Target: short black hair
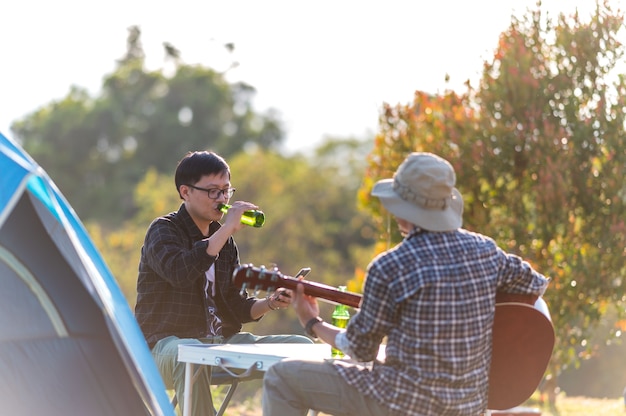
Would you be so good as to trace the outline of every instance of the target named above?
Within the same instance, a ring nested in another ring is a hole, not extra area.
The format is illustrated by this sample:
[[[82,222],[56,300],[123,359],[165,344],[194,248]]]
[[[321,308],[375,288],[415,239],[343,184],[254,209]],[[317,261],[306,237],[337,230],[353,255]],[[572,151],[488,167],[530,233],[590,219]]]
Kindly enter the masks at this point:
[[[226,174],[230,180],[230,168],[224,158],[213,152],[209,151],[190,151],[185,156],[178,164],[175,174],[175,185],[178,192],[181,185],[195,185],[204,175]]]

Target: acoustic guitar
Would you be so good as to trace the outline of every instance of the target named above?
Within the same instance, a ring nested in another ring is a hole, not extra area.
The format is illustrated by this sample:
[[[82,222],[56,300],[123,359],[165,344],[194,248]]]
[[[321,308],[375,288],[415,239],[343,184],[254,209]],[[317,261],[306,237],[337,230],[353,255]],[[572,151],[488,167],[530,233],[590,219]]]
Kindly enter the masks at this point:
[[[498,293],[496,297],[496,308],[493,326],[492,357],[489,378],[488,409],[493,410],[509,409],[521,404],[529,398],[538,386],[546,370],[551,357],[555,341],[555,335],[546,304],[542,299],[529,295]],[[283,274],[275,268],[271,269],[249,265],[242,265],[233,272],[233,283],[240,288],[257,292],[261,290],[272,292],[280,288],[295,290],[298,284],[303,284],[305,294],[319,298],[330,303],[346,305],[358,309],[362,296],[356,293],[340,291],[331,286],[306,280],[300,280]]]

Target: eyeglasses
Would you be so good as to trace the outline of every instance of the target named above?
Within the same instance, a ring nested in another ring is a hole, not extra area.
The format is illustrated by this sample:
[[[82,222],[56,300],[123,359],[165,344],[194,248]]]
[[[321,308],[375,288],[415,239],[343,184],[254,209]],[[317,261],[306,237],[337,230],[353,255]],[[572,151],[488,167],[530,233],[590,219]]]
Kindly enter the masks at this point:
[[[236,190],[236,188],[228,188],[224,189],[214,188],[203,188],[192,185],[186,185],[194,189],[207,192],[208,197],[211,199],[218,199],[222,195],[224,195],[226,199],[230,199]]]

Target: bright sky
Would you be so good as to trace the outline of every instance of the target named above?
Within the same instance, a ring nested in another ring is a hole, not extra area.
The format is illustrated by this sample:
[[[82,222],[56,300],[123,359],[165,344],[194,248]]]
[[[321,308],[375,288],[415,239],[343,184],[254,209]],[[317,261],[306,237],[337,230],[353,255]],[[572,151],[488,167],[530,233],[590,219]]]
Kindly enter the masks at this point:
[[[287,131],[287,149],[292,150],[306,149],[318,143],[326,136],[340,137],[373,135],[377,130],[379,110],[384,102],[394,104],[410,102],[414,91],[443,92],[445,74],[452,76],[447,87],[459,90],[466,79],[477,80],[484,60],[491,58],[501,32],[508,28],[512,13],[519,17],[528,7],[534,8],[537,0],[444,0],[434,1],[406,0],[319,0],[315,1],[273,0],[179,0],[175,2],[158,0],[111,0],[104,2],[77,0],[19,0],[0,5],[0,44],[3,60],[0,75],[0,133],[11,135],[9,127],[13,121],[67,94],[72,84],[86,88],[94,95],[98,93],[104,76],[113,72],[115,62],[126,50],[127,27],[140,26],[149,70],[163,67],[163,42],[169,42],[179,49],[184,63],[197,63],[217,69],[224,68],[227,56],[222,45],[231,42],[235,44],[234,58],[240,65],[228,74],[229,81],[244,81],[256,88],[255,109],[261,112],[270,107],[278,110]],[[572,13],[578,7],[585,17],[591,13],[595,0],[544,0],[542,6],[555,16],[556,12]],[[613,0],[612,4],[625,9],[626,0]]]

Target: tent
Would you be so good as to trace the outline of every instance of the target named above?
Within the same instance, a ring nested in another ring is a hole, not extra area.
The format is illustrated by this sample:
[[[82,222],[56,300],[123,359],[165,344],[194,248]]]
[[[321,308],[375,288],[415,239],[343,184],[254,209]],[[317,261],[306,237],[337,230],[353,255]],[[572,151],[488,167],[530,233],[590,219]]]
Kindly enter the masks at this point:
[[[164,385],[142,334],[129,306],[116,282],[74,211],[41,167],[16,143],[0,134],[0,415],[174,415]]]

